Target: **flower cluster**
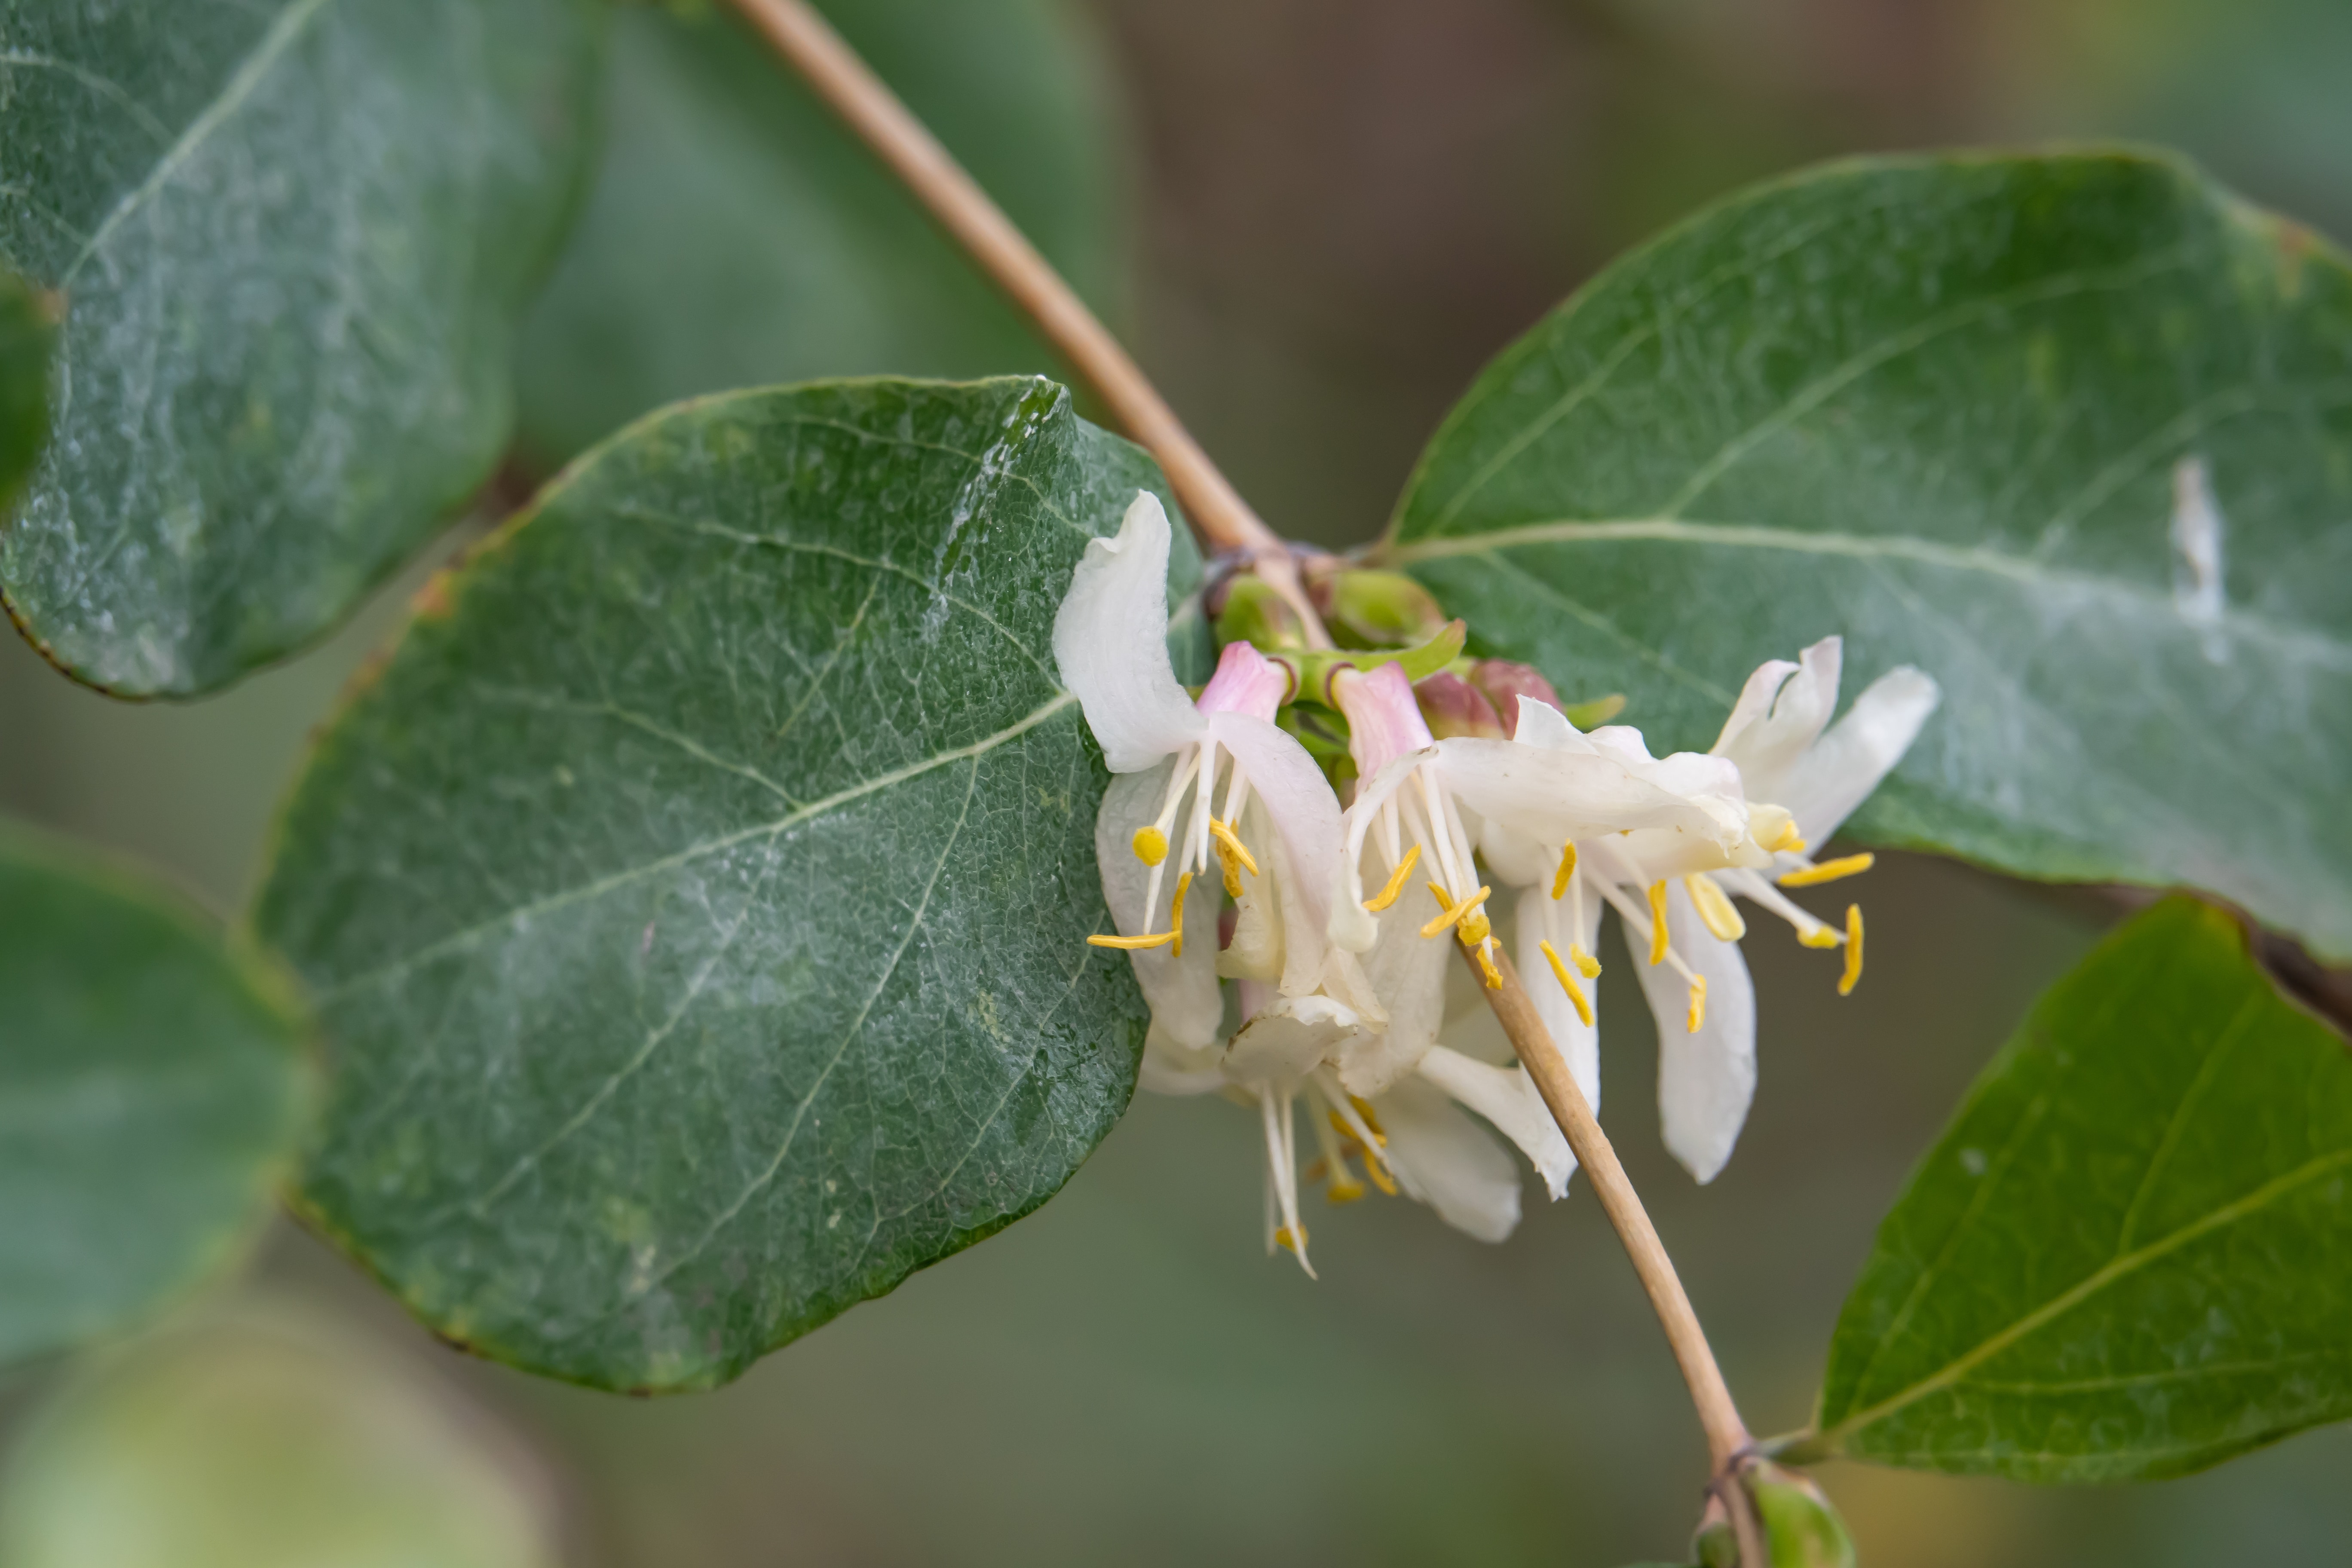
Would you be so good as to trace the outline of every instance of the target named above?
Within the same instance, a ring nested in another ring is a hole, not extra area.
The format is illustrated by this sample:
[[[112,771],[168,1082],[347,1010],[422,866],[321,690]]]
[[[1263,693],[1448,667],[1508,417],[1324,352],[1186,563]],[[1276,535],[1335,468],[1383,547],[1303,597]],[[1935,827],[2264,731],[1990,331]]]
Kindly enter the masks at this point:
[[[1097,850],[1116,933],[1089,941],[1128,952],[1152,1015],[1140,1081],[1167,1094],[1225,1093],[1258,1114],[1266,1147],[1266,1245],[1288,1248],[1311,1274],[1299,1205],[1299,1110],[1315,1145],[1307,1173],[1334,1203],[1401,1189],[1472,1236],[1499,1241],[1517,1224],[1517,1168],[1470,1112],[1520,1148],[1557,1199],[1576,1163],[1523,1067],[1443,1044],[1449,942],[1498,986],[1496,913],[1510,922],[1516,968],[1588,1099],[1598,1108],[1598,931],[1605,907],[1620,916],[1661,1036],[1660,1101],[1668,1148],[1703,1183],[1727,1161],[1755,1089],[1753,993],[1741,952],[1740,899],[1787,921],[1805,946],[1843,950],[1842,994],[1861,976],[1864,929],[1858,906],[1832,923],[1783,893],[1866,869],[1870,856],[1811,857],[1900,758],[1939,699],[1932,679],[1906,667],[1876,680],[1833,727],[1842,647],[1835,637],[1754,672],[1710,752],[1653,757],[1636,729],[1576,727],[1541,678],[1524,667],[1457,663],[1415,681],[1393,655],[1345,656],[1316,674],[1313,696],[1347,737],[1328,770],[1280,721],[1301,697],[1301,662],[1232,640],[1197,699],[1177,683],[1166,647],[1170,521],[1153,496],[1139,492],[1115,538],[1089,542],[1054,627],[1055,657],[1114,773],[1097,820]]]

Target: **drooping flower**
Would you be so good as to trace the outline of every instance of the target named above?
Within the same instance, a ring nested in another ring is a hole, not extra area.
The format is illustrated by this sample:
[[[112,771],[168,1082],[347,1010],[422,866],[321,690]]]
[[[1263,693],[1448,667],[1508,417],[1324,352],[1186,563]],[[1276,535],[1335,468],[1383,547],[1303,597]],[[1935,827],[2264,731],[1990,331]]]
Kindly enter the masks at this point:
[[[1361,781],[1344,820],[1340,888],[1333,901],[1330,932],[1336,949],[1363,955],[1362,970],[1389,1022],[1375,1048],[1358,1051],[1341,1068],[1341,1079],[1354,1093],[1375,1093],[1411,1071],[1434,1039],[1443,1007],[1443,936],[1451,932],[1496,984],[1492,925],[1484,907],[1493,889],[1478,879],[1474,857],[1480,850],[1506,881],[1537,874],[1524,869],[1528,846],[1560,845],[1597,834],[1648,834],[1697,863],[1724,864],[1748,835],[1736,768],[1709,759],[1633,760],[1629,753],[1588,743],[1553,708],[1522,696],[1514,740],[1467,734],[1433,741],[1401,670],[1391,665],[1333,680]],[[1364,865],[1369,851],[1381,883],[1368,898]],[[1416,872],[1426,884],[1430,903],[1407,900]],[[1573,741],[1531,744],[1531,732],[1549,738],[1556,730]]]
[[[1166,573],[1171,534],[1165,512],[1153,495],[1139,491],[1115,539],[1089,541],[1056,618],[1052,643],[1064,684],[1075,694],[1114,774],[1097,820],[1097,846],[1106,897],[1119,935],[1090,938],[1095,944],[1129,950],[1151,1011],[1155,1068],[1180,1078],[1209,1065],[1198,1058],[1220,1045],[1223,1005],[1218,976],[1220,895],[1237,903],[1236,942],[1253,973],[1276,981],[1285,996],[1312,993],[1322,971],[1328,893],[1339,838],[1338,802],[1306,749],[1272,722],[1290,678],[1244,642],[1230,644],[1197,703],[1176,680],[1167,649]]]
[[[1704,763],[1734,768],[1749,804],[1748,837],[1713,864],[1688,841],[1643,833],[1578,837],[1546,847],[1558,860],[1549,883],[1526,886],[1518,903],[1518,961],[1530,993],[1580,1078],[1597,1071],[1598,963],[1592,953],[1602,904],[1614,908],[1624,922],[1660,1037],[1660,1107],[1667,1147],[1703,1183],[1727,1163],[1752,1099],[1756,1079],[1754,994],[1738,942],[1747,930],[1732,895],[1750,900],[1790,921],[1805,946],[1845,949],[1841,994],[1850,993],[1862,973],[1863,927],[1859,907],[1850,906],[1843,928],[1817,919],[1779,890],[1836,879],[1868,868],[1867,853],[1820,863],[1808,857],[1872,791],[1912,742],[1940,696],[1931,678],[1906,667],[1885,674],[1861,696],[1843,721],[1822,732],[1836,705],[1842,645],[1832,637],[1805,650],[1799,664],[1772,660],[1752,675],[1708,757],[1682,764],[1687,777]],[[1579,753],[1591,748],[1624,757],[1637,770],[1648,756],[1637,732],[1617,727],[1582,735],[1533,715],[1522,724],[1522,741]]]

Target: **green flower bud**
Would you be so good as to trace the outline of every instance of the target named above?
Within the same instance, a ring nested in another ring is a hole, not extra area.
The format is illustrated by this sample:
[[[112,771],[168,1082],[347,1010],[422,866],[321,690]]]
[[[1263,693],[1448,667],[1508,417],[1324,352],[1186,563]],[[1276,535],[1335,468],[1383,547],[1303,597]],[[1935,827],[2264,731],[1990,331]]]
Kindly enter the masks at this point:
[[[1335,640],[1345,646],[1363,647],[1402,647],[1423,645],[1443,629],[1448,619],[1433,596],[1414,580],[1399,573],[1365,570],[1343,570],[1314,581],[1310,592]]]
[[[1845,1527],[1822,1490],[1807,1476],[1759,1458],[1745,1468],[1741,1479],[1761,1519],[1772,1568],[1854,1568],[1856,1552]]]
[[[1234,576],[1224,587],[1223,601],[1215,616],[1219,644],[1243,640],[1265,653],[1304,650],[1307,646],[1303,625],[1297,611],[1262,579],[1246,574]]]

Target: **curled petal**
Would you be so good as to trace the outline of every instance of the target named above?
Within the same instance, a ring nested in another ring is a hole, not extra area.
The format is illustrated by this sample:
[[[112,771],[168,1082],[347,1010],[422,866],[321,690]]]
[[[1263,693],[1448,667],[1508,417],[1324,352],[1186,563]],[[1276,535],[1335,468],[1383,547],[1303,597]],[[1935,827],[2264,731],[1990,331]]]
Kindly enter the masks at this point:
[[[1931,677],[1907,665],[1884,674],[1859,696],[1850,710],[1791,769],[1777,799],[1794,816],[1799,835],[1813,846],[1822,845],[1902,758],[1940,700],[1940,689]]]
[[[1417,1068],[1421,1077],[1482,1117],[1519,1147],[1544,1181],[1548,1192],[1554,1200],[1563,1196],[1576,1166],[1575,1157],[1530,1078],[1522,1067],[1501,1068],[1475,1060],[1440,1046],[1426,1053]]]
[[[1222,1069],[1222,1046],[1215,1044],[1198,1047],[1177,1045],[1156,1027],[1149,1033],[1139,1067],[1139,1087],[1150,1092],[1178,1097],[1195,1096],[1222,1089],[1227,1081]]]
[[[1409,1077],[1379,1100],[1377,1110],[1388,1142],[1384,1152],[1401,1184],[1412,1196],[1433,1206],[1447,1223],[1483,1241],[1500,1242],[1508,1237],[1519,1219],[1520,1177],[1511,1159],[1495,1139],[1433,1085]]]
[[[1335,1059],[1361,1030],[1358,1016],[1343,1005],[1321,995],[1277,998],[1273,1005],[1248,1019],[1234,1035],[1223,1064],[1226,1078],[1236,1083],[1293,1084],[1328,1060]]]
[[[1087,545],[1054,624],[1053,647],[1062,682],[1076,696],[1113,773],[1129,773],[1145,769],[1205,732],[1205,721],[1175,678],[1167,648],[1167,572],[1171,541],[1170,524],[1158,499],[1139,490],[1115,538],[1092,540]]]
[[[1677,881],[1668,889],[1668,931],[1673,947],[1706,983],[1704,1018],[1698,1031],[1688,1029],[1689,984],[1669,965],[1635,964],[1654,1017],[1660,1042],[1660,1103],[1665,1144],[1701,1184],[1711,1181],[1727,1162],[1752,1100],[1757,1078],[1754,989],[1738,943],[1717,940],[1700,920],[1685,889]]]
[[[1751,797],[1780,801],[1790,772],[1812,746],[1835,710],[1842,669],[1842,639],[1832,635],[1802,650],[1798,665],[1770,660],[1752,674],[1712,751],[1735,761],[1745,776]]]
[[[1217,900],[1222,890],[1215,877],[1195,878],[1186,901],[1184,952],[1180,956],[1166,947],[1136,951],[1129,955],[1152,1016],[1153,1028],[1175,1045],[1193,1049],[1215,1043],[1222,1034],[1223,1003],[1215,975]],[[1168,928],[1166,910],[1153,921],[1146,904],[1150,871],[1134,854],[1132,842],[1135,830],[1155,819],[1175,764],[1171,758],[1150,771],[1115,775],[1108,786],[1097,822],[1096,847],[1105,897],[1118,933],[1130,936]],[[1160,900],[1171,899],[1176,879],[1170,874],[1161,878]]]

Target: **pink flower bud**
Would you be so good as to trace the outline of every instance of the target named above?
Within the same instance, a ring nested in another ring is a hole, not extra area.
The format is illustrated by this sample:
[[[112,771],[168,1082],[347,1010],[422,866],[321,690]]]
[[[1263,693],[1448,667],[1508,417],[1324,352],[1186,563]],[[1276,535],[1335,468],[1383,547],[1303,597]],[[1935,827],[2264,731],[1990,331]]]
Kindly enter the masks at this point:
[[[1496,739],[1507,738],[1507,731],[1494,705],[1466,679],[1450,670],[1442,670],[1417,682],[1413,689],[1423,718],[1434,738],[1473,737]]]
[[[1247,642],[1235,641],[1225,644],[1217,669],[1195,704],[1202,714],[1228,711],[1240,712],[1272,722],[1289,689],[1290,676],[1283,667],[1266,658]]]
[[[1500,716],[1504,731],[1514,739],[1518,718],[1518,697],[1525,695],[1557,709],[1563,706],[1558,694],[1547,679],[1530,665],[1500,659],[1485,659],[1475,665],[1471,680]]]

